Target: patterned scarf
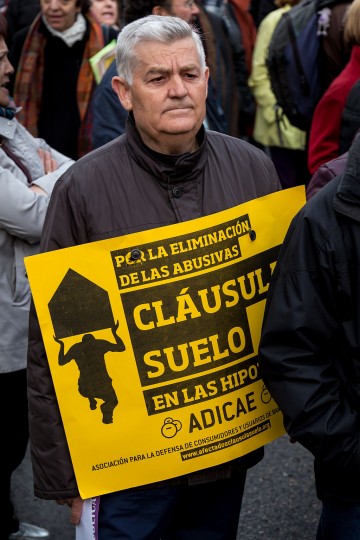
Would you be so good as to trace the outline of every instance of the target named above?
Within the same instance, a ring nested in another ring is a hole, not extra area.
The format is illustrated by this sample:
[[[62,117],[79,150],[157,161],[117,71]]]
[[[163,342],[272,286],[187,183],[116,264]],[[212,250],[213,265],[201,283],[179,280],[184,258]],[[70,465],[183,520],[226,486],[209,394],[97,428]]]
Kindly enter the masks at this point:
[[[18,119],[34,136],[38,135],[37,128],[42,96],[44,65],[44,50],[46,42],[46,36],[39,29],[41,22],[41,13],[35,19],[29,30],[23,47],[15,82],[14,98],[17,105],[22,108],[18,115]],[[90,103],[95,83],[89,60],[93,56],[104,47],[104,40],[101,26],[93,20],[90,16],[86,15],[90,28],[89,38],[86,43],[77,83],[77,101],[81,123],[78,141],[78,156],[80,157],[92,149],[91,137],[92,115]]]
[[[13,119],[16,113],[16,109],[11,107],[1,107],[0,105],[0,116],[4,117],[11,120],[12,119]]]

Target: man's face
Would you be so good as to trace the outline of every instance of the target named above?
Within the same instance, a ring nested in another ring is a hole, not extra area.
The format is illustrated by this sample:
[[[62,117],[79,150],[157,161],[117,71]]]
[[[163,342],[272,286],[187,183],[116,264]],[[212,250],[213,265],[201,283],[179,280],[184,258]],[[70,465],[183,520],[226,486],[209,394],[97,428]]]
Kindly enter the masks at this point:
[[[6,86],[9,82],[9,77],[13,72],[14,70],[7,57],[8,49],[5,42],[3,38],[0,38],[0,106],[4,107],[8,107],[10,101],[9,92]]]
[[[195,16],[199,13],[199,9],[194,1],[195,0],[169,0],[158,12],[157,14],[162,15],[167,15],[179,17],[189,23],[193,20]]]
[[[208,67],[204,73],[201,69],[199,58],[195,43],[190,37],[170,44],[165,44],[153,41],[138,44],[135,49],[138,62],[133,72],[133,78],[131,86],[127,85],[121,77],[114,77],[113,86],[126,110],[133,111],[136,124],[144,142],[151,148],[162,153],[181,153],[187,151],[194,151],[196,144],[196,135],[205,117],[208,74]]]
[[[40,0],[41,8],[42,13],[51,27],[58,32],[63,32],[73,25],[80,10],[80,7],[76,6],[77,0]]]

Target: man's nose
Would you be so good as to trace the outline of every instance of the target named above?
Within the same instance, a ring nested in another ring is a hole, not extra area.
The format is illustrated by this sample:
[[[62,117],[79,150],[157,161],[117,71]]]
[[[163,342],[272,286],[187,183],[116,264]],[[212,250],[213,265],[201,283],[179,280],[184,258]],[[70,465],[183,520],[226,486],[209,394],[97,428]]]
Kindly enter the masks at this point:
[[[170,82],[169,95],[171,97],[182,97],[186,95],[187,93],[187,89],[185,84],[181,76],[180,75],[176,75],[171,78]]]

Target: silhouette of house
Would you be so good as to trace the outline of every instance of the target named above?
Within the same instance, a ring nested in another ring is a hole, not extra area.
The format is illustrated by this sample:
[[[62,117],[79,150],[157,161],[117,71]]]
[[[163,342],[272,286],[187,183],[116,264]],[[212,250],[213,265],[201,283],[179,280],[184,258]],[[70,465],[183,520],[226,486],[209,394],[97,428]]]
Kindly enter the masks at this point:
[[[56,337],[60,339],[76,335],[108,328],[113,327],[114,321],[108,291],[107,291],[75,271],[71,269],[69,269],[50,301],[48,305]]]

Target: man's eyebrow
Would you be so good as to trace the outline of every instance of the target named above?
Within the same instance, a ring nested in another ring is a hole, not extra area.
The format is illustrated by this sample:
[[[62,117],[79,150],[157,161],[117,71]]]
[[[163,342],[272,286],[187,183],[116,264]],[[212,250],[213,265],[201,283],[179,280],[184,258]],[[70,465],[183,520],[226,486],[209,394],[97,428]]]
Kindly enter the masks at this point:
[[[152,67],[150,67],[146,72],[147,75],[151,74],[160,73],[168,73],[172,71],[172,69],[164,67],[156,66]]]
[[[170,68],[158,66],[154,66],[150,68],[146,71],[146,75],[159,74],[164,74],[171,73],[173,70]],[[181,72],[186,71],[192,71],[196,70],[200,71],[200,68],[195,63],[191,63],[191,64],[180,66],[180,70]]]

